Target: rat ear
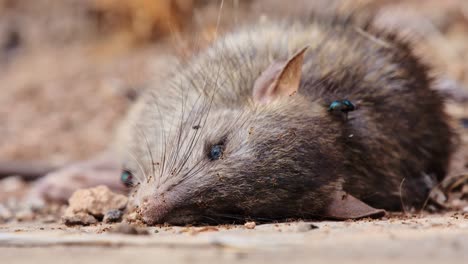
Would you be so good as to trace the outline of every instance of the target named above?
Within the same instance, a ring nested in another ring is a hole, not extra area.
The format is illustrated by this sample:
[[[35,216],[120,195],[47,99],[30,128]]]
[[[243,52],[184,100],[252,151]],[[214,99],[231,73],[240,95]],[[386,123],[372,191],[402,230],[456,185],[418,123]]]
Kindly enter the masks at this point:
[[[355,197],[342,191],[336,192],[331,202],[324,211],[324,217],[339,220],[353,219],[357,219],[366,217],[377,218],[381,217],[385,215],[385,210],[373,208]]]
[[[302,73],[302,68],[304,59],[304,55],[308,47],[306,46],[286,61],[278,61],[274,62],[264,71],[260,75],[255,82],[253,90],[253,98],[255,102],[263,103],[267,103],[278,97],[292,95],[297,92],[299,87]]]

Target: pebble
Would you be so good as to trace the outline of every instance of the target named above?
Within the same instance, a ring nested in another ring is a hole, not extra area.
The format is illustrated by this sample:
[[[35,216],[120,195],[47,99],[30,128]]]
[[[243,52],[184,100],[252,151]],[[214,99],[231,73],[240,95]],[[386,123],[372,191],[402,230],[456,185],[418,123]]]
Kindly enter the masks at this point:
[[[127,213],[124,217],[125,219],[125,221],[130,222],[138,222],[140,219],[140,217],[138,213],[134,211],[134,212]]]
[[[250,222],[246,222],[244,225],[245,228],[250,229],[254,229],[256,227],[256,223],[252,221]]]
[[[62,218],[63,223],[68,226],[81,225],[90,225],[95,224],[98,222],[96,218],[91,215],[86,213],[80,212],[81,213],[76,213],[69,215],[64,215]]]
[[[105,215],[104,214],[103,222],[106,223],[111,223],[120,222],[122,219],[123,212],[119,210],[114,209],[112,210],[107,211]]]
[[[73,193],[69,200],[69,206],[66,210],[65,214],[72,215],[70,214],[82,212],[90,214],[98,218],[103,217],[108,211],[113,210],[121,210],[125,208],[129,199],[125,196],[120,194],[113,193],[108,187],[100,185],[94,188],[84,189],[78,190]]]
[[[126,206],[129,199],[125,196],[111,192],[109,188],[105,186],[98,186],[94,188],[83,189],[75,191],[69,200],[69,205],[64,214],[62,221],[67,225],[89,225],[97,223],[98,219],[107,218],[104,220],[108,223],[121,219],[122,215],[122,211]]]

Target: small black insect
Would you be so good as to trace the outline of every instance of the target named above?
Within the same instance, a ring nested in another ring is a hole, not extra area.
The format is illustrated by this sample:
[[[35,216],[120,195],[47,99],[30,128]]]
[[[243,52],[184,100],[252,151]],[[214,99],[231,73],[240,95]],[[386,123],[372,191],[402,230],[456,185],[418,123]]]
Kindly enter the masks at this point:
[[[332,102],[329,106],[328,111],[331,112],[335,112],[340,111],[338,112],[344,113],[346,121],[348,118],[348,112],[354,111],[356,108],[356,106],[350,101],[346,99],[343,100],[336,100]]]
[[[133,184],[133,175],[131,171],[127,170],[123,170],[120,178],[122,183],[127,187],[131,187]]]
[[[201,126],[199,125],[196,125],[192,126],[192,128],[193,129],[197,130],[201,128]]]

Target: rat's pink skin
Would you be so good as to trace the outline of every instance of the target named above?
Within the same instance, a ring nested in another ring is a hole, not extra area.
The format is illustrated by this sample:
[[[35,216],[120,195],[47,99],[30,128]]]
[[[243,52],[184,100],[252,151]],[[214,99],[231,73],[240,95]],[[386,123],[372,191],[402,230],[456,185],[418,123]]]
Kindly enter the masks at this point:
[[[171,207],[170,202],[165,199],[161,197],[157,198],[151,197],[146,197],[143,202],[142,201],[139,208],[139,212],[143,219],[146,223],[151,224],[162,222],[165,216],[171,211]]]

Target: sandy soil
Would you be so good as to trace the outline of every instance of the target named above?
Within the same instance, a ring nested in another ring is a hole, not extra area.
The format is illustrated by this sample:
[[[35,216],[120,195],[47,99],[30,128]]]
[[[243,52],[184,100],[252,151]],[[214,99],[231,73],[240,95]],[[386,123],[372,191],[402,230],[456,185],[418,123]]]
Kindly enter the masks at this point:
[[[468,215],[456,214],[422,216],[420,217],[393,217],[382,220],[364,220],[352,222],[315,222],[316,229],[306,230],[304,222],[258,225],[253,230],[240,226],[218,227],[214,230],[201,227],[148,227],[149,235],[135,236],[112,234],[106,231],[110,226],[102,225],[93,227],[67,228],[61,225],[32,223],[12,224],[0,227],[0,252],[3,263],[30,263],[32,259],[37,263],[80,263],[84,261],[104,263],[131,263],[150,260],[159,263],[218,263],[222,261],[226,263],[284,263],[325,262],[368,263],[464,263],[468,257]]]

